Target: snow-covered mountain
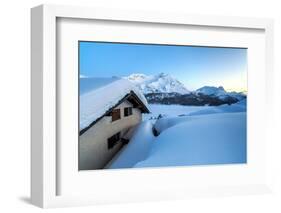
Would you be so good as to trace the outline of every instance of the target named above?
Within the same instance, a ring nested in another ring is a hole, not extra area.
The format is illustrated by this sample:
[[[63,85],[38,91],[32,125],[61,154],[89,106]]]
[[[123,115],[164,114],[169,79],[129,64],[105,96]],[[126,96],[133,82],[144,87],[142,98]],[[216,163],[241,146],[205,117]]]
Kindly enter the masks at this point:
[[[136,74],[132,74],[124,78],[130,81],[136,85],[144,94],[155,93],[174,93],[185,94],[189,94],[190,92],[182,83],[173,77],[168,74],[160,73],[161,74],[154,75]]]
[[[141,92],[145,95],[149,103],[164,104],[169,104],[192,105],[213,105],[232,104],[237,102],[246,98],[246,95],[243,93],[231,92],[227,92],[222,86],[218,87],[210,86],[205,86],[198,89],[194,91],[189,91],[185,86],[185,85],[178,80],[168,74],[162,73],[155,75],[147,75],[138,73],[136,74],[132,74],[124,78],[132,82],[135,86],[139,88]]]
[[[205,86],[200,88],[195,91],[198,94],[199,93],[207,95],[215,95],[217,96],[226,95],[227,93],[222,86],[218,87],[210,86]]]
[[[245,98],[246,97],[245,94],[236,92],[228,92],[221,86],[217,87],[211,86],[205,86],[200,88],[195,91],[196,94],[201,94],[210,96],[214,96],[219,98],[223,100],[228,98],[230,97],[235,98],[239,100],[241,100]]]

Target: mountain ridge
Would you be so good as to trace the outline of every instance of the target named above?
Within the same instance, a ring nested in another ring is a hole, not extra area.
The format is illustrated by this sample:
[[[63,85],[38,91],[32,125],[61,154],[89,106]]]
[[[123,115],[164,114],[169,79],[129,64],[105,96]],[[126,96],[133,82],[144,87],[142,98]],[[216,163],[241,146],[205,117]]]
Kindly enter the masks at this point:
[[[128,80],[138,87],[145,96],[150,103],[169,104],[194,105],[213,105],[232,104],[240,101],[246,98],[246,94],[233,91],[228,93],[222,86],[217,87],[213,86],[204,86],[193,91],[188,90],[183,83],[168,74],[162,73],[155,75],[147,75],[140,73],[135,73],[123,78]]]
[[[125,79],[130,82],[139,89],[142,94],[146,97],[148,103],[159,104],[163,104],[170,105],[168,104],[191,105],[199,106],[208,105],[213,105],[215,106],[225,104],[231,104],[236,103],[243,100],[247,98],[246,94],[242,92],[229,92],[225,90],[222,86],[217,87],[213,86],[204,86],[193,91],[188,90],[185,85],[175,78],[168,74],[162,73],[155,75],[147,75],[140,73],[135,73],[125,77],[100,78],[98,82],[109,82],[114,81],[120,79]],[[87,87],[92,86],[99,87],[99,84],[93,85],[87,85],[92,82],[89,77],[79,76],[82,80],[84,77],[84,86]],[[80,92],[84,92],[84,87],[80,87]],[[90,82],[87,83],[88,78]]]
[[[147,75],[139,73],[135,73],[123,78],[128,80],[137,86],[144,94],[153,93],[172,93],[187,94],[191,92],[186,88],[184,84],[179,81],[175,78],[168,74],[162,73],[160,73],[156,75]]]

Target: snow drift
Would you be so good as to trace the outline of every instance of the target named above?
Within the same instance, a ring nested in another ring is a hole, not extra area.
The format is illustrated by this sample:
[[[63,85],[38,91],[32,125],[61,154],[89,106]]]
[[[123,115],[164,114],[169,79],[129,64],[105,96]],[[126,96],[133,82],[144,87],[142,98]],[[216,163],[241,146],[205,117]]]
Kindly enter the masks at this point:
[[[134,135],[131,139],[129,144],[126,145],[114,158],[114,159],[105,167],[110,169],[123,168],[131,168],[136,164],[141,161],[145,160],[149,155],[149,153],[153,144],[152,142],[155,138],[152,131],[152,123],[149,121],[145,121],[138,125],[135,130]]]
[[[174,114],[175,112],[183,113],[179,116],[169,116],[168,111],[168,113],[164,111],[163,115],[168,114],[168,116],[162,119],[158,119],[155,124],[155,129],[156,129],[158,133],[160,133],[166,129],[183,122],[192,122],[192,120],[197,119],[199,118],[194,115],[205,115],[209,114],[226,113],[242,112],[246,112],[246,99],[235,104],[229,105],[223,105],[215,107],[211,107],[207,106],[203,107],[182,107],[181,106],[180,111],[175,109],[178,109],[173,107]],[[152,109],[156,108],[155,107],[154,105],[151,109]],[[152,113],[156,113],[153,110],[152,111]],[[147,118],[149,116],[146,116],[146,120]]]
[[[133,167],[151,167],[174,166],[202,165],[215,164],[246,163],[246,112],[241,112],[239,113],[225,113],[204,115],[192,116],[189,121],[181,122],[163,131],[153,142],[148,159],[138,163]]]

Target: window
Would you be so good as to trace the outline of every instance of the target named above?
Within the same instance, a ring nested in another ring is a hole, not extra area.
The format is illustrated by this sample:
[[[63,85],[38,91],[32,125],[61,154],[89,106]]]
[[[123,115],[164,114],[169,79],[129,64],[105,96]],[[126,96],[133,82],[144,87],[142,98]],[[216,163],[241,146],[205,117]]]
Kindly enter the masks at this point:
[[[108,139],[108,149],[112,149],[120,139],[120,132],[119,132],[115,134],[109,138]]]
[[[120,113],[120,109],[114,109],[111,113],[112,118],[112,122],[120,119],[121,117]]]
[[[128,107],[124,108],[124,116],[126,117],[132,115],[132,107]]]

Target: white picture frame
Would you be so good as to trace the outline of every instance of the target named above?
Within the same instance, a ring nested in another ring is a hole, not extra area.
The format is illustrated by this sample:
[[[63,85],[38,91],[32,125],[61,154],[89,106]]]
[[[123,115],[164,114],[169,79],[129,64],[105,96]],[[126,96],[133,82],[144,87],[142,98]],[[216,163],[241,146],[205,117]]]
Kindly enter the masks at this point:
[[[59,183],[64,180],[59,177],[63,165],[58,162],[59,156],[57,140],[58,139],[57,122],[58,116],[57,112],[58,102],[57,89],[60,85],[57,76],[57,48],[58,24],[59,19],[99,20],[140,23],[149,23],[172,26],[183,26],[218,27],[230,31],[236,29],[262,31],[264,44],[264,69],[261,67],[261,77],[249,76],[253,81],[262,82],[265,87],[258,90],[264,93],[264,109],[266,113],[263,118],[263,124],[258,127],[263,137],[262,147],[268,146],[269,142],[272,117],[271,111],[273,104],[273,60],[273,21],[269,19],[246,18],[236,17],[223,17],[196,15],[158,13],[139,11],[129,11],[68,6],[42,5],[31,9],[31,39],[32,73],[31,80],[32,84],[31,93],[32,100],[31,107],[32,116],[31,121],[31,203],[44,208],[83,205],[88,205],[100,203],[125,202],[130,201],[175,199],[189,197],[223,195],[263,193],[270,191],[268,163],[265,159],[265,151],[261,149],[255,156],[263,160],[262,165],[257,165],[257,177],[251,185],[249,181],[217,183],[213,185],[202,185],[198,184],[193,187],[185,184],[183,179],[176,180],[182,187],[171,184],[167,189],[165,183],[160,181],[157,187],[153,188],[151,192],[140,191],[138,187],[122,190],[123,196],[118,196],[118,193],[103,193],[92,195],[86,193],[77,195],[73,194],[59,194]],[[156,176],[165,172],[183,172],[178,170],[163,169],[158,169],[133,171],[135,177],[148,174]],[[114,173],[98,173],[100,181],[102,177],[109,178],[114,176],[125,179],[129,171],[114,171]],[[253,84],[252,92],[258,91]],[[210,172],[216,171],[209,168],[204,168]],[[200,175],[201,171],[193,176]]]

